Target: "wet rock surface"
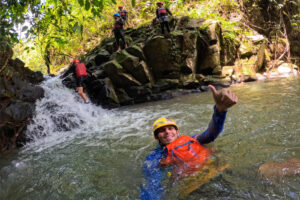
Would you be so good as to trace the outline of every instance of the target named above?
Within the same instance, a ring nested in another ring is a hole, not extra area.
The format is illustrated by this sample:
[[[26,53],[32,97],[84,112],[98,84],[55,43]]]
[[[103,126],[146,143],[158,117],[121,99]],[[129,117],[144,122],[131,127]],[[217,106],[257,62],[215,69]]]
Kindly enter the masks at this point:
[[[24,66],[24,63],[18,59],[12,59],[13,52],[8,44],[3,41],[0,44],[0,53],[1,51],[0,60],[0,152],[8,151],[23,144],[28,140],[24,133],[24,131],[30,119],[34,115],[35,109],[35,102],[44,96],[44,91],[42,87],[35,85],[43,81],[43,75],[39,72],[33,72]]]
[[[232,83],[248,82],[265,79],[271,77],[268,75],[262,75],[257,72],[264,72],[268,67],[266,52],[268,52],[268,40],[264,35],[258,34],[251,36],[246,36],[241,39],[235,39],[225,38],[222,29],[222,24],[218,21],[213,20],[195,19],[187,17],[172,18],[170,22],[171,32],[164,35],[160,34],[160,26],[154,21],[150,24],[146,24],[136,29],[129,28],[125,31],[126,39],[128,39],[128,48],[122,50],[118,52],[113,38],[105,38],[99,45],[82,57],[81,61],[86,64],[91,73],[84,82],[87,93],[93,103],[108,108],[151,101],[167,99],[180,94],[205,91],[206,86],[212,84],[218,88],[229,87]],[[70,88],[75,88],[75,79],[70,75],[63,80],[64,85]],[[290,69],[298,70],[297,66]]]
[[[171,32],[161,36],[159,24],[145,25],[137,29],[129,29],[125,31],[126,38],[130,38],[129,47],[118,52],[113,38],[107,38],[102,41],[100,45],[95,48],[85,55],[81,60],[91,72],[84,82],[87,93],[93,103],[108,108],[119,106],[166,99],[189,93],[204,91],[200,88],[209,84],[215,85],[219,88],[223,87],[227,87],[231,84],[224,83],[222,75],[222,63],[227,63],[223,60],[227,58],[222,51],[231,52],[225,49],[231,45],[226,45],[222,38],[221,24],[217,21],[206,21],[202,19],[192,19],[188,17],[184,17],[180,19],[172,18],[170,24]],[[70,75],[63,78],[63,84],[70,88],[75,88],[75,79]],[[209,75],[215,75],[220,76],[212,81],[205,77]]]

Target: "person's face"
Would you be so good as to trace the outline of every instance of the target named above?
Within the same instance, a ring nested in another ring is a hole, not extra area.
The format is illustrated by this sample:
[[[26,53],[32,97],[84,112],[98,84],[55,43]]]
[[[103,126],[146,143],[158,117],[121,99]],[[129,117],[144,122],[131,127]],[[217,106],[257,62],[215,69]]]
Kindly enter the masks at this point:
[[[115,21],[116,20],[120,18],[118,16],[114,16]]]
[[[158,7],[162,7],[162,4],[157,4]]]
[[[121,7],[119,7],[120,12],[123,8]]]
[[[157,130],[158,134],[156,135],[156,139],[157,139],[162,143],[160,144],[166,145],[176,140],[179,134],[179,130],[178,129],[177,131],[175,127],[171,125],[167,125],[167,126],[162,127]]]

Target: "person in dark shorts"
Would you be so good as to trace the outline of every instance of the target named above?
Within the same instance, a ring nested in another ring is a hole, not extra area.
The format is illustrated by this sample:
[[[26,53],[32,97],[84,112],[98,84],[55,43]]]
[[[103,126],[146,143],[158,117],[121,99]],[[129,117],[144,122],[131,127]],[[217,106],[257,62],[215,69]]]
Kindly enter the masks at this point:
[[[168,14],[172,16],[172,14],[168,8],[163,7],[163,2],[159,1],[156,3],[158,7],[156,11],[156,18],[157,22],[159,22],[161,26],[161,30],[163,35],[164,33],[164,28],[165,26],[168,32],[169,33],[170,33],[169,22],[168,24],[169,20]]]
[[[69,69],[62,75],[62,78],[66,77],[68,74],[73,73],[74,77],[75,75],[76,83],[76,89],[78,93],[82,98],[87,105],[89,102],[86,95],[83,90],[83,82],[86,78],[87,76],[87,72],[89,72],[84,64],[82,63],[77,59],[76,58],[73,62],[73,63]]]
[[[119,13],[115,13],[114,16],[115,21],[114,23],[114,27],[113,31],[115,36],[117,48],[118,48],[117,51],[120,51],[121,49],[121,45],[119,39],[121,39],[124,44],[124,47],[127,48],[127,45],[125,39],[123,27],[124,26],[124,22]]]

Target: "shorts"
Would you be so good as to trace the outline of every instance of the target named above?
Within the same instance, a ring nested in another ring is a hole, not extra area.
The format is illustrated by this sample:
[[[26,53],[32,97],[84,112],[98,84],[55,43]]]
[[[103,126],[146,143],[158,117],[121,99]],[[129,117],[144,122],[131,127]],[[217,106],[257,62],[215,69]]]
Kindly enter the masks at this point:
[[[82,76],[80,77],[76,77],[76,87],[83,87],[83,82],[86,78],[86,76]]]
[[[168,15],[163,15],[165,16],[160,16],[159,19],[160,24],[161,23],[165,22],[169,22],[169,18]]]

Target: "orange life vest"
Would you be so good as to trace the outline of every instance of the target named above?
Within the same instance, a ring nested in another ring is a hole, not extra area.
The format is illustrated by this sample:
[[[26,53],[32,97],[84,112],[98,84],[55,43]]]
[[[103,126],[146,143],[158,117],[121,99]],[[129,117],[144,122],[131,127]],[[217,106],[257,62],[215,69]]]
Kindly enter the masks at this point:
[[[76,70],[75,68],[76,74],[77,79],[78,77],[87,76],[86,68],[84,64],[82,63],[77,63],[76,66]]]
[[[181,136],[171,143],[163,147],[168,149],[168,153],[167,157],[161,160],[161,165],[165,166],[169,166],[171,165],[173,166],[173,170],[172,175],[177,176],[182,176],[194,173],[196,171],[202,167],[211,154],[210,150],[207,148],[203,146],[195,139],[189,136]]]

